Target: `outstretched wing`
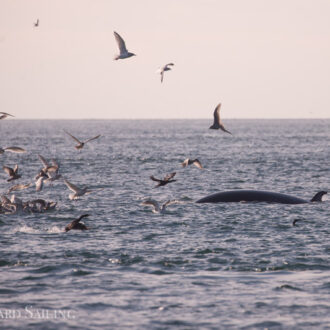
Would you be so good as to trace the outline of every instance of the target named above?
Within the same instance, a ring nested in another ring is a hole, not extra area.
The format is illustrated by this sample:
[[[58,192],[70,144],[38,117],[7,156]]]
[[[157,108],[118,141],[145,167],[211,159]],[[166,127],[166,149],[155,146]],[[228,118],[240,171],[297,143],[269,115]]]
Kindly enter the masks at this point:
[[[161,180],[160,179],[156,179],[154,176],[150,176],[150,179],[157,182],[161,182]]]
[[[86,143],[90,141],[94,140],[100,137],[102,135],[98,135],[85,141],[84,143]]]
[[[68,188],[72,191],[76,193],[80,191],[80,188],[79,188],[73,184],[68,181],[69,180],[64,179],[64,181]]]
[[[142,205],[151,206],[152,206],[155,211],[159,212],[160,208],[158,202],[154,200],[150,200],[152,199],[148,200],[147,200],[141,203]]]
[[[193,164],[197,167],[201,169],[203,168],[202,165],[198,159],[195,159],[193,162]]]
[[[18,147],[12,146],[14,147],[8,147],[4,149],[4,150],[16,153],[25,153],[26,151],[25,149]]]
[[[49,165],[48,162],[46,160],[42,155],[38,154],[38,156],[40,160],[46,169],[47,167],[48,169]]]
[[[176,172],[174,172],[172,173],[167,175],[164,179],[164,181],[168,181],[173,178],[176,174]]]
[[[124,41],[120,35],[116,32],[114,30],[114,35],[119,48],[121,54],[123,53],[127,53],[127,49]]]
[[[64,130],[65,133],[67,134],[78,143],[81,144],[81,141],[68,132]]]
[[[14,170],[12,168],[5,166],[3,166],[3,170],[10,176],[13,176],[14,174]]]
[[[221,103],[219,103],[215,109],[214,112],[213,117],[214,115],[214,124],[212,125],[220,125],[220,113]]]

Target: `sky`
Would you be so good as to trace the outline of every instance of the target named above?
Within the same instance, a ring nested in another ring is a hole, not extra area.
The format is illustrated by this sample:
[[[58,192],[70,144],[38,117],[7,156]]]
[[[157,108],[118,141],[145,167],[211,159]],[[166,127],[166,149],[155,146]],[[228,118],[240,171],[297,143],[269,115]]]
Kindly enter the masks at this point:
[[[330,0],[120,0],[0,0],[0,111],[11,113],[20,119],[123,119],[212,118],[214,109],[218,103],[222,103],[221,118],[330,118]],[[112,31],[118,32],[123,38],[129,51],[138,55],[127,59],[116,61],[112,60],[119,51]],[[170,61],[175,64],[172,70],[166,73],[162,85],[157,69]],[[34,27],[34,23],[39,18],[39,27]]]

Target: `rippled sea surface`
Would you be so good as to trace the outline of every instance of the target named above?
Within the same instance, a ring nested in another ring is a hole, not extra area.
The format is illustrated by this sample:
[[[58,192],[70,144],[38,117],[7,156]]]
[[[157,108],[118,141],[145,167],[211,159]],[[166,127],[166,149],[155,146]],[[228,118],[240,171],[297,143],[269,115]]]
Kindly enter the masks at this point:
[[[13,183],[30,183],[42,166],[37,154],[42,154],[47,159],[56,158],[61,164],[60,173],[77,186],[88,186],[95,191],[75,201],[68,200],[69,190],[63,181],[55,181],[52,186],[45,184],[43,191],[37,193],[34,187],[15,193],[23,201],[39,198],[58,202],[56,210],[40,214],[0,215],[0,328],[87,329],[91,328],[184,329],[330,329],[330,197],[322,203],[294,205],[250,203],[195,204],[197,199],[219,191],[238,189],[261,189],[290,194],[309,200],[318,190],[330,190],[330,120],[226,120],[225,125],[234,135],[207,129],[212,124],[209,120],[43,121],[0,120],[0,147],[19,146],[29,150],[24,154],[5,153],[0,156],[1,166],[19,165],[22,178]],[[169,205],[164,214],[154,214],[151,208],[140,204],[149,197],[162,203],[174,199],[180,203]],[[91,215],[83,221],[91,230],[64,232],[64,226],[83,213]],[[83,139],[102,134],[101,138],[87,144],[81,152],[74,149],[74,142],[63,130]],[[156,189],[149,176],[162,177],[175,171],[177,181]],[[204,167],[203,171],[193,165],[183,169],[180,164],[187,157],[199,159]],[[3,194],[12,184],[7,182],[6,173],[0,174],[0,190]],[[291,226],[294,219],[300,219],[296,226]]]

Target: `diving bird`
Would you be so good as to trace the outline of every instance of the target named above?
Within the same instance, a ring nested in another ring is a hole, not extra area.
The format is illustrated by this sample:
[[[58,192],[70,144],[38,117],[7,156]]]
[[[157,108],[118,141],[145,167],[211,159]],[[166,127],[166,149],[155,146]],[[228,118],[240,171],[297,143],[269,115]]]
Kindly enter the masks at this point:
[[[12,146],[14,147],[10,147],[2,148],[0,146],[0,154],[2,154],[6,151],[7,151],[15,153],[25,153],[26,151],[25,149],[18,147]]]
[[[102,135],[98,135],[83,142],[78,139],[68,132],[64,130],[65,133],[67,134],[78,143],[75,147],[77,150],[81,150],[87,142],[89,142],[96,139],[100,137]]]
[[[192,160],[192,159],[187,158],[184,162],[181,163],[182,167],[185,167],[192,164],[201,169],[203,169],[203,167],[199,160],[197,159]]]
[[[14,116],[8,113],[4,112],[0,112],[0,120],[7,118],[9,116],[14,117]]]
[[[159,184],[154,187],[156,188],[160,186],[163,186],[169,183],[177,181],[178,180],[171,180],[176,174],[176,172],[172,172],[174,173],[168,174],[168,175],[163,178],[165,179],[157,179],[153,176],[150,176],[150,179],[154,181],[159,182],[157,183]]]
[[[11,168],[7,166],[3,166],[3,170],[8,174],[10,178],[6,180],[8,181],[6,182],[9,182],[20,178],[21,176],[22,175],[18,174],[18,166],[17,164],[13,167],[15,168]]]
[[[157,72],[159,72],[161,76],[161,83],[163,82],[164,72],[167,71],[171,70],[170,66],[174,66],[174,63],[169,63],[160,68]]]
[[[170,200],[166,201],[163,205],[160,206],[158,202],[154,200],[150,199],[147,200],[141,203],[141,205],[150,206],[152,207],[152,212],[155,213],[164,213],[168,205],[178,203],[178,201],[174,200]]]
[[[228,133],[232,135],[232,133],[225,129],[224,125],[221,123],[220,116],[220,111],[221,103],[219,103],[215,109],[214,112],[213,117],[214,115],[214,120],[213,125],[208,128],[213,129],[220,129],[227,133]]]
[[[38,27],[39,25],[39,19],[36,19],[38,20],[34,23],[34,27]]]
[[[116,55],[114,58],[114,60],[123,59],[128,58],[132,56],[136,56],[136,54],[129,52],[128,51],[126,47],[125,43],[121,36],[116,32],[114,30],[114,35],[119,48],[120,54]]]
[[[91,193],[93,191],[88,190],[88,187],[80,188],[68,181],[69,180],[64,179],[64,181],[68,188],[72,191],[73,191],[73,194],[69,194],[69,198],[70,200],[77,199],[85,194]]]
[[[83,214],[78,218],[74,220],[69,224],[65,227],[65,232],[68,232],[70,230],[87,230],[89,229],[85,224],[81,223],[80,222],[81,219],[90,215],[88,214]]]

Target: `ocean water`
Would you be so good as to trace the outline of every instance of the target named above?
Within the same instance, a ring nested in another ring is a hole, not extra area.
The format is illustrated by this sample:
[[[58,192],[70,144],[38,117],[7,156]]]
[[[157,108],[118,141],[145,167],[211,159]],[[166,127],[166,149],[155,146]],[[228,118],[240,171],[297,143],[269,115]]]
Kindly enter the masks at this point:
[[[330,120],[227,120],[224,124],[234,135],[208,129],[212,120],[100,120],[55,121],[1,120],[0,125],[1,147],[18,146],[28,149],[26,154],[5,153],[0,156],[1,166],[19,165],[22,178],[13,183],[30,183],[42,165],[37,155],[41,154],[47,159],[55,158],[61,163],[61,175],[78,186],[88,185],[94,191],[75,201],[68,200],[69,190],[61,180],[45,186],[42,192],[36,192],[34,187],[15,193],[23,201],[39,198],[58,202],[55,210],[39,214],[0,214],[0,329],[40,328],[45,329],[129,329],[330,329],[330,197],[322,203],[294,205],[250,203],[195,204],[197,199],[219,191],[238,189],[257,189],[275,191],[309,199],[319,190],[330,190]],[[174,198],[179,203],[169,205],[165,213],[157,214],[141,203],[149,197],[163,203]],[[91,230],[64,232],[64,227],[84,212],[91,216],[82,220]],[[102,137],[87,144],[81,152],[74,149],[74,141],[64,133],[63,128],[83,140],[101,133]],[[149,176],[162,177],[175,171],[176,182],[157,188]],[[182,168],[180,164],[187,157],[199,159],[204,167],[203,171],[194,166]],[[2,194],[11,186],[4,172],[0,175],[0,190]],[[296,226],[291,226],[294,219],[300,219]]]

